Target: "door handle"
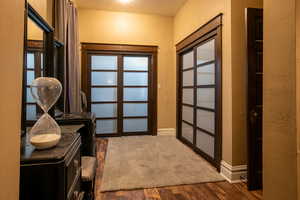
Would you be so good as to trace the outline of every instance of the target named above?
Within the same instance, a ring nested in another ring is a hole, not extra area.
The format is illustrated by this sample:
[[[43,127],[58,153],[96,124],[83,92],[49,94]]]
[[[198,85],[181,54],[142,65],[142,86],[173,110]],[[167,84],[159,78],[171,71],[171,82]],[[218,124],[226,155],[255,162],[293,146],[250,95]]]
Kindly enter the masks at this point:
[[[258,114],[255,109],[252,109],[250,112],[250,121],[252,124],[255,123],[256,120],[258,116]]]

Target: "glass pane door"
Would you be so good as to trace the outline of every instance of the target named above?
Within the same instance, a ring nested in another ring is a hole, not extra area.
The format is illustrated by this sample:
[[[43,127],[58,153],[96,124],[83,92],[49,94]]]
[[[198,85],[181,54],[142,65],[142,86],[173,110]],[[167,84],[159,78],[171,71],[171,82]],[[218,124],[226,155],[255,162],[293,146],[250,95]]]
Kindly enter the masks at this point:
[[[208,155],[212,158],[216,157],[214,156],[215,137],[215,95],[216,91],[215,78],[216,77],[215,72],[215,38],[202,44],[196,48],[196,52],[197,56],[196,60],[197,64],[197,88],[196,92],[197,102],[196,116],[197,120],[196,127],[197,128],[196,135],[196,147],[200,150]]]
[[[149,94],[151,90],[150,84],[151,82],[149,74],[150,66],[150,61],[149,56],[123,55],[108,55],[94,54],[89,56],[90,62],[90,106],[91,112],[95,113],[97,121],[96,127],[97,125],[96,131],[98,135],[131,135],[145,134],[149,133]]]
[[[215,49],[216,40],[213,38],[203,42],[187,51],[183,52],[180,56],[181,64],[180,62],[179,68],[181,75],[181,88],[180,86],[181,101],[179,105],[181,109],[180,115],[178,123],[180,128],[179,133],[179,138],[190,146],[196,151],[211,161],[215,159],[216,155],[216,137],[218,136],[217,121],[219,119],[217,115],[218,106],[220,102],[218,102],[218,82],[217,77],[221,76],[216,73],[218,72],[216,54],[216,47]]]
[[[91,110],[96,116],[96,130],[97,134],[117,134],[118,130],[118,121],[117,123],[118,117],[118,60],[118,56],[92,55],[91,58]]]
[[[148,75],[149,67],[149,58],[147,57],[128,56],[124,56],[123,79],[123,102],[124,100],[123,109],[123,132],[128,133],[148,132],[148,114],[149,106],[148,102],[149,92],[149,73]]]
[[[194,143],[194,92],[195,94],[194,85],[195,70],[194,63],[194,51],[191,51],[184,54],[183,53],[182,60],[182,137],[188,142],[192,144]]]

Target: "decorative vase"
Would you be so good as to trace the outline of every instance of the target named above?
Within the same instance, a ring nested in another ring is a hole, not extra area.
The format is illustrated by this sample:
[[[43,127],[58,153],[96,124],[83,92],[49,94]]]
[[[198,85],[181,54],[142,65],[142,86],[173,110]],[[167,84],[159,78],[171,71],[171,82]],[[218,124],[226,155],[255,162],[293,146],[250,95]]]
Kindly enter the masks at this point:
[[[29,140],[32,145],[37,149],[47,149],[53,147],[57,145],[61,137],[61,130],[59,126],[56,122],[48,113],[51,108],[56,102],[61,94],[62,90],[62,85],[58,80],[54,78],[45,77],[41,77],[34,80],[31,85],[31,93],[33,97],[36,101],[39,106],[43,111],[44,113],[33,126],[29,133]]]

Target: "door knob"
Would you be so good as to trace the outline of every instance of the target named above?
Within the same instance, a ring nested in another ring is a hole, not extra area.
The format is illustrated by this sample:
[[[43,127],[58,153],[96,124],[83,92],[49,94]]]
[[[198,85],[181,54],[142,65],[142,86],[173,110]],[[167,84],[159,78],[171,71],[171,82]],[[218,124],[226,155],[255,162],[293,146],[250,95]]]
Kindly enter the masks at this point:
[[[254,109],[250,111],[250,119],[251,123],[254,123],[256,120],[258,116],[258,114]]]

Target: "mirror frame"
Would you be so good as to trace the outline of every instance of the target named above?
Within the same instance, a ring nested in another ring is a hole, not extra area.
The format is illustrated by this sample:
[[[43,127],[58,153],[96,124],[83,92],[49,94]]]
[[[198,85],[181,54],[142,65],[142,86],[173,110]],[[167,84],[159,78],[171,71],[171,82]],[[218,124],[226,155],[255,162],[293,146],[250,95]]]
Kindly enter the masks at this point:
[[[27,54],[27,50],[28,52],[27,43],[27,38],[28,34],[27,32],[28,28],[27,25],[28,21],[27,17],[29,17],[44,33],[44,51],[45,49],[44,56],[44,73],[46,77],[54,77],[55,75],[54,64],[54,51],[55,47],[54,32],[54,28],[48,24],[38,12],[26,1],[25,2],[24,27],[24,54],[23,67],[22,98],[22,102],[21,125],[21,135],[24,135],[26,132],[26,125],[28,125],[26,121],[26,91],[24,88],[26,84],[26,76]],[[54,109],[51,109],[49,112],[50,115],[54,116]]]

